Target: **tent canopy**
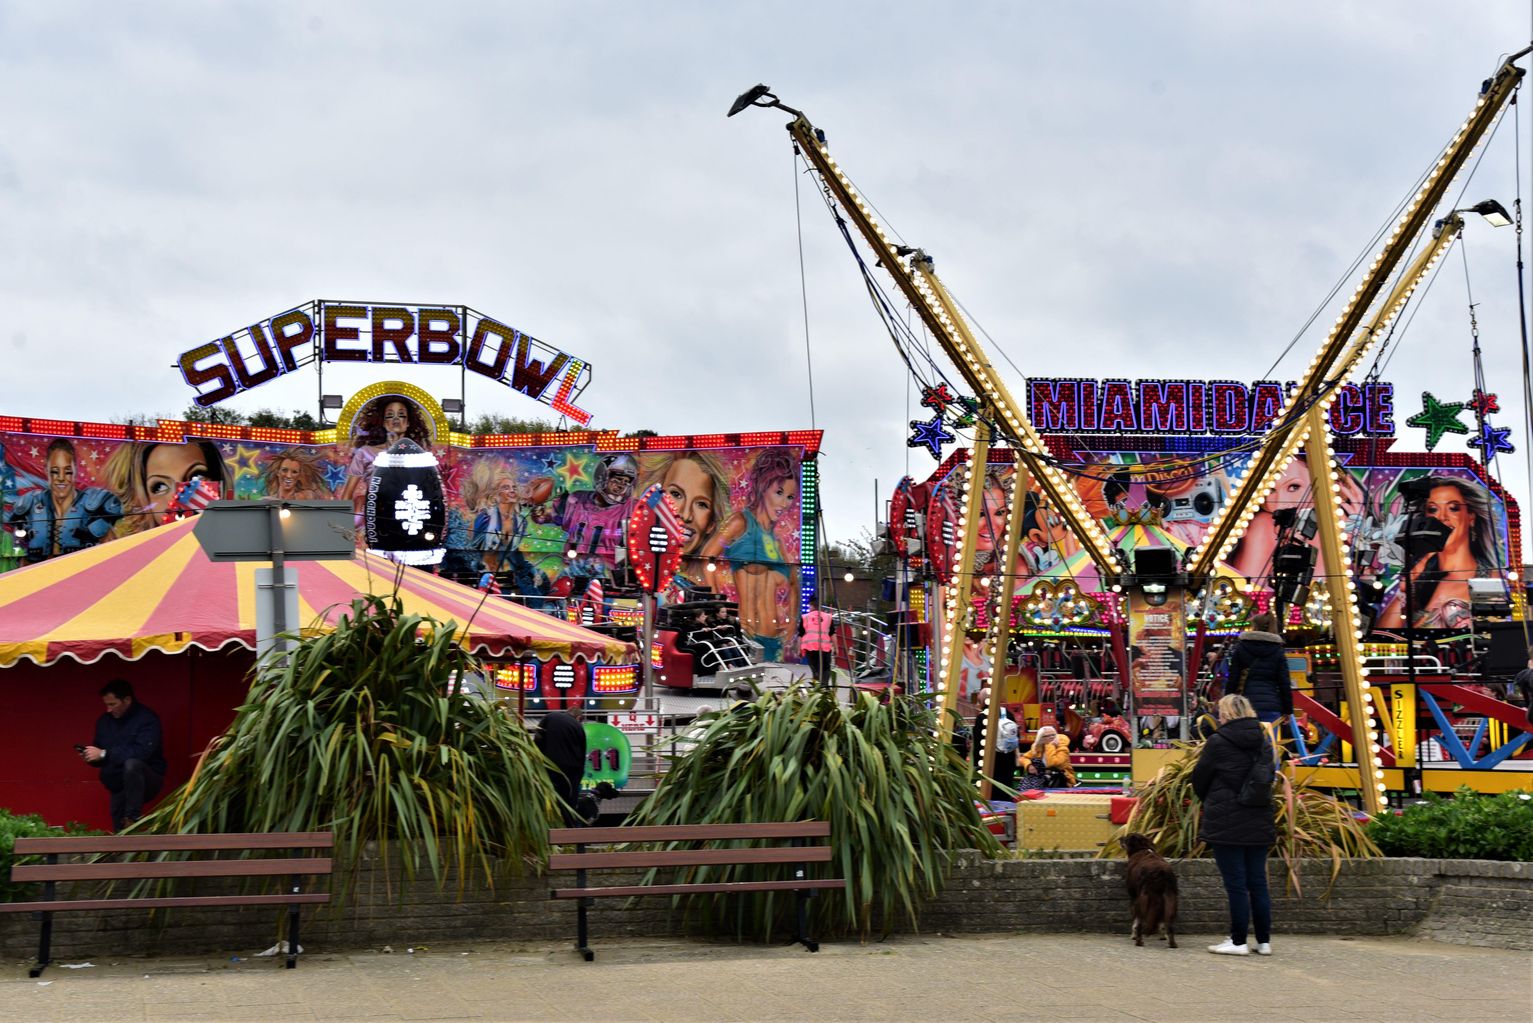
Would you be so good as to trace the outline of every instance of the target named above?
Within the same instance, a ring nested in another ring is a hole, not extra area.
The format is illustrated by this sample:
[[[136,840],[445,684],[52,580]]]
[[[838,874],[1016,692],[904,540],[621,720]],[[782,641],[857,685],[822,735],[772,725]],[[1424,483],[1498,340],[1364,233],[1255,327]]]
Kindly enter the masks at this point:
[[[28,659],[44,666],[67,656],[88,665],[108,653],[133,661],[152,651],[175,653],[194,647],[211,651],[232,645],[254,650],[256,637],[256,569],[267,566],[252,562],[211,562],[192,533],[196,518],[187,519],[0,575],[0,668]],[[631,646],[606,636],[433,575],[360,552],[348,560],[303,562],[297,567],[300,622],[305,632],[330,628],[356,597],[366,593],[389,594],[397,588],[406,611],[456,623],[458,642],[480,656],[627,662],[636,657]]]

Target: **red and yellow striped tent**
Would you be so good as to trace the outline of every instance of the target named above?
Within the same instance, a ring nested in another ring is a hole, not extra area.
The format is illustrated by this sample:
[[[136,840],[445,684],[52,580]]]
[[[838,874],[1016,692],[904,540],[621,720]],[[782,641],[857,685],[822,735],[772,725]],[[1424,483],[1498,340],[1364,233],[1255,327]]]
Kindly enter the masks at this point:
[[[44,666],[68,657],[87,665],[110,653],[131,662],[153,651],[177,653],[193,648],[212,651],[234,646],[254,650],[256,622],[254,573],[261,563],[209,561],[193,535],[194,517],[0,576],[0,668],[28,660]],[[322,630],[333,623],[359,593],[391,593],[399,577],[399,593],[407,611],[457,623],[459,642],[479,655],[496,658],[534,657],[625,662],[636,656],[628,644],[492,596],[417,569],[399,567],[385,559],[360,552],[349,560],[298,563],[300,620],[306,630]]]

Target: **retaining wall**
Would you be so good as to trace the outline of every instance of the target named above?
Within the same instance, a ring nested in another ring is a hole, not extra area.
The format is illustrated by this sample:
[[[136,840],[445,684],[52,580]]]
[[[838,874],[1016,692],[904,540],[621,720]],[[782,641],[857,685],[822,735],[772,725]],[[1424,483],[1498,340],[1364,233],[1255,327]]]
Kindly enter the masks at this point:
[[[1373,935],[1419,935],[1450,943],[1533,950],[1533,864],[1419,859],[1389,859],[1345,864],[1327,899],[1330,863],[1315,861],[1303,865],[1300,893],[1285,893],[1280,863],[1273,861],[1274,932]],[[423,944],[485,940],[552,943],[573,942],[575,903],[548,899],[549,880],[529,877],[501,882],[491,891],[478,882],[440,892],[428,881],[401,882],[372,860],[363,860],[354,893],[344,907],[304,907],[301,943],[310,951],[391,947],[397,952]],[[1070,859],[987,861],[972,853],[960,856],[947,887],[928,906],[920,928],[927,932],[968,933],[1082,931],[1128,934],[1129,915],[1120,862]],[[55,915],[54,960],[65,962],[112,955],[175,953],[249,955],[276,942],[280,913],[266,908],[176,910],[162,928],[140,910]],[[1179,932],[1191,938],[1218,935],[1226,923],[1224,895],[1212,860],[1178,861],[1181,895]],[[605,938],[680,933],[666,898],[598,900],[590,913],[593,945]],[[0,954],[17,962],[35,954],[37,924],[33,918],[21,914],[0,916]]]

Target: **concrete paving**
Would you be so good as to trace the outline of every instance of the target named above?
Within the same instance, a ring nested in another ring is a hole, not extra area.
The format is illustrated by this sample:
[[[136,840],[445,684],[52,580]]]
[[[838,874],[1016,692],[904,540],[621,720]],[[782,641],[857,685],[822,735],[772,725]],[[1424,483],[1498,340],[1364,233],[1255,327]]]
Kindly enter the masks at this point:
[[[25,963],[0,966],[0,1019],[22,1021],[135,1021],[408,1020],[712,1021],[1049,1021],[1239,1021],[1527,1021],[1533,1018],[1533,954],[1457,946],[1412,939],[1277,936],[1272,957],[1219,957],[1205,952],[1214,935],[1186,935],[1179,950],[1134,946],[1125,936],[1028,934],[984,936],[900,936],[884,942],[825,944],[817,955],[795,948],[666,941],[596,941],[597,961],[582,963],[569,947],[488,944],[311,955],[289,972],[270,959],[101,959],[88,969],[49,968],[40,982],[27,978]]]

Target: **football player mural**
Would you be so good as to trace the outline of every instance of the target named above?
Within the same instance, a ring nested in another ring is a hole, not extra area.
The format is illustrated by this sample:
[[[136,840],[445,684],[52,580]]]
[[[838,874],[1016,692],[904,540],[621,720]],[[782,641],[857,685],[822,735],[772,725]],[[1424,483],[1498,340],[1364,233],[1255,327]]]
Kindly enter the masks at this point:
[[[796,653],[803,519],[800,490],[804,447],[794,444],[675,449],[599,450],[595,444],[486,447],[464,445],[424,391],[399,385],[398,393],[375,385],[344,409],[333,439],[297,433],[280,442],[195,438],[198,424],[183,424],[189,439],[170,442],[0,432],[0,484],[6,540],[25,562],[45,559],[158,525],[176,516],[186,482],[201,481],[232,499],[351,500],[361,508],[376,459],[392,444],[407,437],[437,459],[446,499],[446,553],[437,571],[470,585],[484,585],[536,609],[553,611],[584,594],[593,579],[621,586],[626,555],[624,528],[637,495],[656,482],[673,502],[687,533],[683,563],[664,600],[711,595],[740,602],[743,629],[772,656],[791,658]],[[0,569],[16,563],[0,556]]]

